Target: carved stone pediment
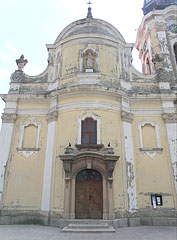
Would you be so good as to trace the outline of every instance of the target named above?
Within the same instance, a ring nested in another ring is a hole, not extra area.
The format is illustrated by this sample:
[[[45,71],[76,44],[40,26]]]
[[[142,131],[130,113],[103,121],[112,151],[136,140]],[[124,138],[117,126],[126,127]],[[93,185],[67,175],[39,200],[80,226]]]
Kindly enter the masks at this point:
[[[90,168],[96,160],[102,161],[103,168],[107,169],[107,172],[108,180],[111,180],[111,182],[113,171],[116,163],[119,158],[119,156],[115,155],[113,149],[114,148],[103,148],[102,151],[96,151],[92,149],[92,151],[88,151],[87,149],[81,151],[75,150],[74,152],[73,148],[69,147],[67,147],[65,151],[65,154],[57,156],[63,161],[63,167],[65,171],[65,175],[67,179],[70,179],[70,176],[72,171],[72,167],[77,161],[78,159],[79,161],[83,160],[85,165],[85,168]]]

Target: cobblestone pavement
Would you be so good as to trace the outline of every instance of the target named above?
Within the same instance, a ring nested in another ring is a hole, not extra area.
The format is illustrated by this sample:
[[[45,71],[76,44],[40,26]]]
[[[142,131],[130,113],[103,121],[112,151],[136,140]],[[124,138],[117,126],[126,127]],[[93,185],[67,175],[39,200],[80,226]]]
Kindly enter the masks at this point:
[[[91,233],[90,234],[86,233],[61,233],[61,230],[58,228],[50,227],[46,227],[34,225],[0,225],[0,240],[77,240],[116,240],[177,240],[177,229],[174,227],[158,226],[154,227],[150,226],[145,226],[126,228],[120,228],[114,233],[106,233],[102,234],[98,233],[97,234]]]

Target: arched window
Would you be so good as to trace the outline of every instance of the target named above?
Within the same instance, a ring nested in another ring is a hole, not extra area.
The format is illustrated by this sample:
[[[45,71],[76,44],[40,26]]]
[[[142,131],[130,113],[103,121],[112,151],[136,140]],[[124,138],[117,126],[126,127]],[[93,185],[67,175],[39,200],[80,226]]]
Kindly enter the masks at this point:
[[[174,51],[176,63],[177,65],[177,43],[175,43],[173,47],[174,47]]]
[[[84,120],[82,120],[81,131],[81,144],[97,144],[97,121],[92,119],[93,118],[87,118]]]

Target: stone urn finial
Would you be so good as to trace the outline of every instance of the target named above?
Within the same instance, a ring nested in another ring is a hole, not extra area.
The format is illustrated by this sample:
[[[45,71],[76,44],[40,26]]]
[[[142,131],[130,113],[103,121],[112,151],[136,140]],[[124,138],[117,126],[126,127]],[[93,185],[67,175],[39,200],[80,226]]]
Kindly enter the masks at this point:
[[[16,59],[16,63],[18,67],[18,70],[22,71],[27,63],[28,63],[28,60],[26,59],[24,59],[24,55],[20,55],[22,56],[18,59]]]

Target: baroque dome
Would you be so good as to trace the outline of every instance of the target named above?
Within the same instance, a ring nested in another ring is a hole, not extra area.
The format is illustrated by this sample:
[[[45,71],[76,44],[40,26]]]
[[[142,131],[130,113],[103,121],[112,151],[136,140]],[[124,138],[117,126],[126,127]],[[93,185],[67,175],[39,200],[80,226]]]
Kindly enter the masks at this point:
[[[84,35],[87,35],[87,38],[90,34],[90,37],[99,36],[105,38],[110,38],[121,41],[121,42],[125,42],[125,40],[121,34],[114,26],[107,22],[100,19],[90,18],[84,18],[86,19],[81,19],[74,22],[70,24],[60,33],[55,42],[55,44],[68,38],[71,38],[84,37]]]

